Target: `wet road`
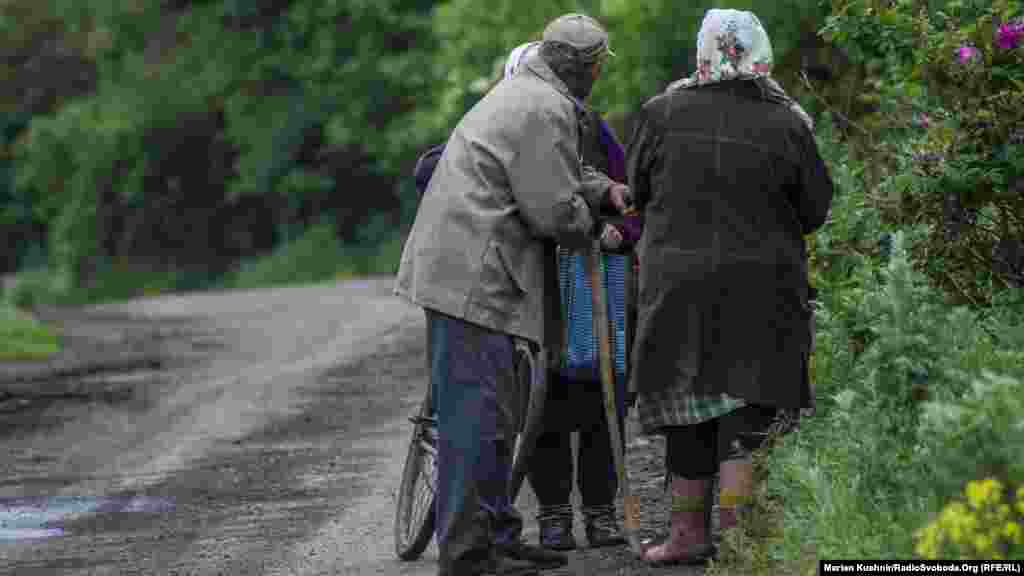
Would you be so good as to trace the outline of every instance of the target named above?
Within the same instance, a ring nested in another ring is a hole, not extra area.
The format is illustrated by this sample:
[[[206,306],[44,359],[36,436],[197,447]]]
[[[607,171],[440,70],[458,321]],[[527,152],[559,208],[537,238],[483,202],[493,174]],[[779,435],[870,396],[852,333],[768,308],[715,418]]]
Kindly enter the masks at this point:
[[[338,285],[160,298],[98,308],[96,313],[139,315],[167,320],[194,319],[216,332],[225,347],[205,364],[180,371],[140,387],[133,401],[111,404],[56,403],[0,440],[0,573],[21,575],[224,574],[433,574],[429,556],[421,563],[398,565],[392,557],[390,533],[393,502],[408,426],[404,419],[420,397],[423,381],[422,313],[390,296],[391,279],[371,279]]]
[[[191,327],[178,336],[220,343],[205,362],[148,377],[137,385],[132,396],[115,402],[55,402],[44,410],[0,417],[0,575],[328,575],[436,575],[436,549],[432,544],[419,562],[398,563],[392,550],[392,513],[410,427],[406,417],[416,409],[425,386],[422,312],[391,295],[392,278],[376,278],[322,286],[162,297],[90,309],[89,314]],[[624,549],[575,552],[568,568],[547,574],[696,574],[690,570],[656,571],[631,565]],[[647,510],[663,510],[656,453],[633,450],[634,467],[654,470],[637,490],[653,499]],[[526,487],[519,506],[527,518],[528,538],[535,539],[532,496]],[[650,526],[661,526],[661,514],[649,518]]]

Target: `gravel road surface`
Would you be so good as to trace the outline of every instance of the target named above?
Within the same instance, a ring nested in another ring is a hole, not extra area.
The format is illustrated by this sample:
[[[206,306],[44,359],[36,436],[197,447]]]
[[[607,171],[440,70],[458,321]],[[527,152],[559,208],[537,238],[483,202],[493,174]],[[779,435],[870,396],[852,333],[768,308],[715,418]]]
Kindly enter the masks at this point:
[[[406,417],[416,409],[425,387],[422,312],[391,295],[391,278],[374,278],[320,286],[166,296],[67,312],[99,334],[145,325],[177,354],[192,353],[191,362],[168,362],[130,373],[82,376],[75,386],[98,385],[118,393],[68,395],[22,403],[9,398],[0,414],[0,574],[49,575],[431,575],[436,573],[434,545],[417,562],[401,563],[394,558],[391,533],[394,502],[410,427]],[[645,503],[644,530],[650,535],[664,527],[659,443],[639,440],[629,450],[632,485]],[[609,575],[700,574],[697,569],[654,570],[636,565],[623,548],[574,552],[568,568],[547,574]],[[519,503],[527,519],[528,537],[535,542],[534,501],[527,487]]]

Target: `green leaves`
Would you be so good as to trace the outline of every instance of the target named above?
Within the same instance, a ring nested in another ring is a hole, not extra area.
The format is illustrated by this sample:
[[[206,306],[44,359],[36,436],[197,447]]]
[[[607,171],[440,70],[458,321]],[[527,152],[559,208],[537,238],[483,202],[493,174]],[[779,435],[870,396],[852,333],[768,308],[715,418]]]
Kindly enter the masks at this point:
[[[952,497],[967,480],[992,472],[1001,478],[1019,478],[1024,471],[1024,405],[1024,382],[1016,378],[984,371],[979,376],[959,375],[970,383],[967,393],[961,398],[927,403],[921,425],[921,435],[930,439],[931,454],[928,463],[937,481],[936,489],[944,498]],[[933,457],[941,453],[942,457]]]

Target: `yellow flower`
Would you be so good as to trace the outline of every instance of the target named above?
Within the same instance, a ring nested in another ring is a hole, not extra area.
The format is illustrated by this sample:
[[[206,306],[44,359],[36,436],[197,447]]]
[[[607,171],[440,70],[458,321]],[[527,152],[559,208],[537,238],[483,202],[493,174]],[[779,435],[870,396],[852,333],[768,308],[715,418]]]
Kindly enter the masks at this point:
[[[1020,525],[1015,522],[1007,522],[1004,526],[1002,532],[1004,536],[1014,544],[1020,544],[1024,543],[1024,530],[1022,530]]]
[[[984,481],[987,490],[993,502],[1000,500],[1002,498],[1003,486],[1001,482],[994,478],[989,478]]]
[[[995,503],[1001,500],[1002,494],[1002,486],[1000,482],[993,478],[988,478],[981,481],[972,481],[967,484],[966,493],[969,502],[976,508],[981,508],[988,503]]]
[[[1014,509],[1024,515],[1024,486],[1017,486],[1007,490],[997,479],[987,479],[968,482],[964,490],[963,499],[949,502],[934,520],[915,532],[915,552],[920,558],[934,559],[952,552],[963,557],[1002,559],[1007,546],[1012,548],[1024,544],[1024,524]],[[1004,501],[1004,495],[1016,495],[1018,502]]]
[[[965,491],[969,504],[976,509],[980,509],[983,505],[985,500],[985,489],[983,484],[978,481],[971,481],[967,483]]]
[[[983,534],[974,535],[973,542],[974,548],[982,555],[990,555],[992,548],[992,539]]]
[[[941,515],[940,520],[940,524],[949,535],[952,542],[959,544],[967,544],[971,536],[977,525],[977,519],[962,502],[952,502],[946,506]]]
[[[1003,521],[1009,518],[1011,511],[1010,506],[1002,502],[997,509],[996,514],[998,521]]]
[[[918,542],[915,551],[918,556],[927,559],[935,559],[939,557],[939,553],[940,545],[943,539],[940,525],[937,521],[929,524],[917,532],[917,536]]]

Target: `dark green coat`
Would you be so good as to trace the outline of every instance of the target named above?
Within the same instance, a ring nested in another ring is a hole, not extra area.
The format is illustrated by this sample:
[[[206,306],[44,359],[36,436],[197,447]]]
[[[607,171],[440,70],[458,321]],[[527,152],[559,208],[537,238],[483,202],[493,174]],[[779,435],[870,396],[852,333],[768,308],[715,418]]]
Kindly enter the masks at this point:
[[[810,346],[807,263],[804,235],[824,225],[832,198],[833,185],[811,132],[799,117],[783,105],[765,100],[757,84],[741,80],[663,94],[650,100],[639,115],[628,149],[628,179],[645,217],[645,231],[638,248],[640,264],[637,331],[632,354],[632,384],[641,394],[671,386],[690,387],[692,393],[706,395],[725,393],[752,403],[793,409],[810,405],[805,359]]]

